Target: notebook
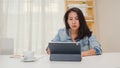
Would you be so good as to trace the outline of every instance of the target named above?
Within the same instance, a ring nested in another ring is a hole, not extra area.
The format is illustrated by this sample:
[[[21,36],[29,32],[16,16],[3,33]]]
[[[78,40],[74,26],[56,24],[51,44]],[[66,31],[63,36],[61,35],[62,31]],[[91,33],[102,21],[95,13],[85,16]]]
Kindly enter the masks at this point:
[[[50,61],[81,61],[81,50],[80,43],[74,42],[51,42],[49,43],[50,53],[51,53],[50,56]]]

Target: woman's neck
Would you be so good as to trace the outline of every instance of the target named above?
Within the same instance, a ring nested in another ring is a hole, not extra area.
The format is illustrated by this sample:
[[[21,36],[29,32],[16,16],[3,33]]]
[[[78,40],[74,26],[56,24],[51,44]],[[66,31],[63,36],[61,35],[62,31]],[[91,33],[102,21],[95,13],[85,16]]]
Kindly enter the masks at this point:
[[[78,34],[78,31],[76,30],[71,30],[71,34],[75,34],[74,35]]]
[[[75,39],[78,35],[78,31],[71,30],[71,37],[73,42],[75,42]]]

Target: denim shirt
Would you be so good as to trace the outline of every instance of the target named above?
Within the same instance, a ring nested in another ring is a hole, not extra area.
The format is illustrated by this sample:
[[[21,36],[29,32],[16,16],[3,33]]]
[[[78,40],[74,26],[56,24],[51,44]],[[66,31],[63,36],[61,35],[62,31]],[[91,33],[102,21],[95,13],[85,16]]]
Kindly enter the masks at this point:
[[[96,55],[100,55],[102,52],[102,50],[99,43],[96,39],[95,36],[91,35],[88,39],[88,37],[84,37],[83,39],[77,41],[76,39],[76,42],[79,42],[81,47],[81,51],[84,52],[82,51],[86,51],[90,49],[95,49],[96,51]],[[62,28],[64,29],[59,29],[58,33],[57,34],[53,40],[51,41],[54,42],[72,42],[72,40],[71,36],[69,36],[67,35],[66,30],[67,29]],[[69,35],[70,35],[70,31],[69,30]],[[48,47],[49,47],[49,46],[48,45]]]

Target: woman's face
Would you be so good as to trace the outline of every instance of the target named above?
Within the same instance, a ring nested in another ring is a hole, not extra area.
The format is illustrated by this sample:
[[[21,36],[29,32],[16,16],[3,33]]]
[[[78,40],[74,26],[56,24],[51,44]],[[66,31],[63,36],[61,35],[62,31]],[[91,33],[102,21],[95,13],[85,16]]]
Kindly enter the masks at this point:
[[[78,30],[80,26],[78,17],[77,13],[72,11],[72,12],[69,13],[68,18],[68,23],[71,29],[74,30]]]

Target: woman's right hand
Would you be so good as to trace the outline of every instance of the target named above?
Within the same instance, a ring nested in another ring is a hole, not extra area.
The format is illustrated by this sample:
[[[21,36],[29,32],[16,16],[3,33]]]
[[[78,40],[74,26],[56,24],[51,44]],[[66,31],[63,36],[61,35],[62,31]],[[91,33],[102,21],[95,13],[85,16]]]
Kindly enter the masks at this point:
[[[50,48],[47,49],[47,54],[50,54]]]

